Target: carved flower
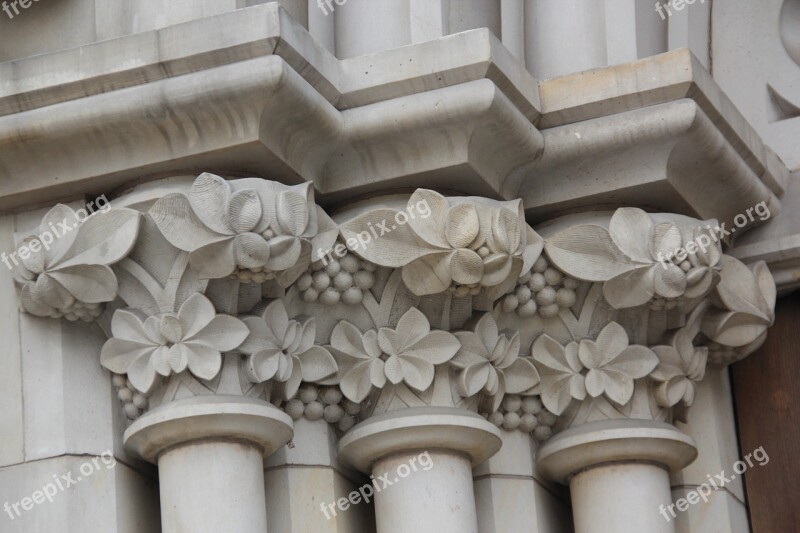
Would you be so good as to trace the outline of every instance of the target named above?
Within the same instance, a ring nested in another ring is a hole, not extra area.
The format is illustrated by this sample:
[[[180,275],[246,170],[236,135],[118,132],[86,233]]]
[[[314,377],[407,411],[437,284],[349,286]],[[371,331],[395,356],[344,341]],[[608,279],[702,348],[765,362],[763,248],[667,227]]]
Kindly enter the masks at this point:
[[[101,355],[101,362],[104,367],[117,374],[126,374],[136,389],[144,393],[149,392],[155,384],[157,373],[165,377],[188,370],[196,377],[206,380],[213,379],[220,371],[222,359],[221,353],[236,349],[248,335],[248,329],[238,318],[217,314],[212,303],[203,294],[195,293],[184,302],[176,315],[170,313],[149,317],[143,321],[135,312],[119,309],[114,314],[111,326],[113,337],[104,344]]]
[[[41,222],[38,235],[25,238],[19,249],[25,246],[30,253],[18,254],[20,264],[15,266],[14,274],[15,280],[21,287],[21,303],[24,310],[34,315],[44,317],[50,316],[57,317],[76,310],[84,304],[97,308],[94,304],[112,301],[116,298],[118,286],[116,276],[109,266],[119,261],[129,253],[137,238],[140,220],[140,214],[130,209],[113,209],[103,212],[97,212],[82,221],[70,207],[60,204],[48,211]],[[42,242],[51,241],[45,248]],[[47,239],[46,234],[54,239]]]
[[[585,377],[582,373],[583,367],[578,355],[578,343],[573,341],[564,346],[547,334],[542,334],[537,338],[532,347],[532,354],[541,378],[541,395],[542,401],[548,410],[558,416],[564,412],[574,399],[580,401],[585,400],[586,394]]]
[[[655,389],[655,399],[660,406],[670,408],[681,402],[684,407],[690,407],[693,403],[695,395],[695,384],[704,378],[708,353],[708,347],[694,347],[693,340],[697,333],[697,329],[684,327],[674,334],[672,341],[669,345],[657,346],[653,348],[660,361],[659,366],[651,373],[651,378],[659,384]]]
[[[690,254],[690,264],[695,267],[688,277],[674,256],[678,249],[684,248],[684,236],[696,231],[689,226],[700,222],[686,217],[672,216],[670,221],[655,223],[653,217],[637,208],[624,208],[616,211],[610,221],[608,229],[594,224],[579,225],[560,232],[547,240],[545,247],[550,258],[560,269],[574,277],[585,281],[604,282],[603,291],[606,299],[616,310],[641,306],[656,298],[675,299],[684,296],[694,298],[709,290],[716,279],[717,264],[720,254],[717,242],[703,250],[698,245],[699,241],[691,243],[697,248],[697,254]]]
[[[532,353],[542,380],[542,400],[546,407],[556,415],[562,414],[574,399],[582,401],[587,393],[594,399],[602,395],[621,406],[627,404],[633,396],[635,379],[643,378],[655,369],[659,361],[655,353],[645,346],[629,345],[629,339],[623,327],[612,321],[602,329],[596,340],[582,339],[579,343],[571,342],[565,347],[544,333],[533,344]]]
[[[582,339],[579,345],[578,354],[583,366],[589,370],[586,376],[586,390],[589,395],[596,398],[603,394],[610,400],[620,405],[625,405],[632,397],[634,390],[634,380],[645,377],[657,367],[659,359],[648,347],[637,345],[629,345],[628,336],[624,328],[615,322],[610,322],[599,334],[596,341]]]
[[[363,334],[353,325],[346,321],[342,321],[332,330],[330,351],[338,363],[342,377],[340,387],[344,395],[353,402],[359,403],[367,397],[374,387],[381,390],[386,384],[385,364],[382,358],[382,351],[379,345],[377,331],[371,330]]]
[[[755,264],[751,270],[737,259],[724,255],[721,260],[722,269],[720,282],[713,293],[714,308],[707,313],[702,324],[702,332],[713,341],[721,345],[737,349],[737,358],[741,358],[758,349],[766,337],[767,329],[774,321],[774,310],[777,293],[774,280],[767,266],[763,261]]]
[[[384,371],[389,381],[395,385],[404,382],[415,390],[423,391],[429,388],[434,378],[434,365],[442,364],[450,360],[460,348],[460,344],[453,334],[443,331],[431,331],[429,321],[422,312],[415,308],[411,308],[400,318],[396,329],[380,328],[378,335],[378,342],[381,349],[388,357],[385,362]]]
[[[287,400],[294,397],[302,381],[313,383],[329,378],[337,372],[338,368],[335,360],[327,349],[314,345],[315,337],[315,321],[312,317],[302,321],[290,320],[282,300],[276,300],[268,305],[260,317],[247,317],[243,319],[250,330],[250,334],[239,349],[249,356],[246,366],[248,376],[254,383],[261,383],[272,379],[281,384],[280,394]]]
[[[287,286],[294,282],[310,265],[312,245],[326,250],[335,240],[337,232],[328,227],[332,224],[325,214],[314,204],[312,186],[308,184],[291,187],[263,180],[247,179],[229,182],[218,176],[206,173],[197,178],[188,194],[171,194],[157,201],[150,210],[150,214],[167,240],[179,249],[189,252],[190,263],[202,278],[217,279],[231,275],[239,269],[263,270],[278,276],[282,285]],[[320,221],[326,230],[318,235]],[[317,236],[322,241],[311,244]]]
[[[457,383],[459,394],[467,398],[483,392],[488,396],[487,412],[493,413],[498,410],[505,394],[521,394],[538,385],[540,380],[539,374],[531,361],[519,357],[520,344],[519,331],[510,338],[499,334],[495,318],[487,312],[477,323],[473,332],[459,332],[455,334],[462,346],[450,363],[461,371]]]
[[[670,259],[683,244],[683,238],[680,230],[675,224],[667,222],[655,224],[643,210],[632,208],[624,208],[618,210],[611,219],[609,234],[614,243],[634,264],[633,268],[622,274],[614,277],[605,283],[603,289],[606,300],[614,307],[620,309],[640,306],[650,301],[655,295],[665,298],[677,298],[683,295],[687,286],[686,273]]]
[[[687,273],[687,287],[684,296],[691,299],[700,297],[706,294],[720,279],[720,268],[719,264],[722,258],[722,254],[718,245],[714,244],[709,247],[697,247],[696,253],[689,254],[688,259],[692,267]],[[703,239],[709,239],[713,241],[713,236],[705,229],[696,229],[694,235],[693,243],[699,243]]]
[[[542,251],[543,240],[526,224],[520,201],[499,202],[482,198],[447,198],[433,191],[419,189],[410,198],[407,205],[407,224],[397,224],[364,247],[354,250],[365,258],[379,265],[394,268],[402,268],[403,281],[413,293],[420,296],[440,293],[450,289],[461,290],[461,295],[476,294],[480,287],[488,287],[487,296],[493,300],[501,296],[514,286],[521,273],[529,270]],[[396,221],[401,212],[391,209],[377,209],[360,216],[342,226],[342,233],[346,241],[351,242],[372,227],[382,227],[389,221]]]

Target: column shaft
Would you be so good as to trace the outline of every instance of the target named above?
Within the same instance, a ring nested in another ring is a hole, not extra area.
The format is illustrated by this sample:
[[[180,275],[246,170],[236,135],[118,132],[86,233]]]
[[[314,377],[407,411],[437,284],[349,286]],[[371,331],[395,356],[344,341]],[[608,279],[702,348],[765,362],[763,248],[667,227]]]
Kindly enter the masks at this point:
[[[575,475],[570,482],[574,521],[576,533],[675,533],[674,520],[668,513],[669,522],[659,510],[663,504],[665,511],[671,502],[669,475],[665,468],[643,463],[630,463],[626,464],[615,464],[588,469]]]
[[[218,533],[224,531],[234,531],[238,533],[267,533],[267,525],[262,452],[254,446],[245,443],[213,441],[209,442],[195,442],[174,448],[161,455],[158,460],[161,500],[163,533]]]
[[[427,470],[415,462],[420,452],[401,453],[379,460],[373,468],[373,477],[382,488],[380,477],[387,475],[393,486],[387,487],[375,495],[375,505],[378,533],[477,533],[477,519],[470,459],[466,455],[445,451],[429,451],[431,461]]]

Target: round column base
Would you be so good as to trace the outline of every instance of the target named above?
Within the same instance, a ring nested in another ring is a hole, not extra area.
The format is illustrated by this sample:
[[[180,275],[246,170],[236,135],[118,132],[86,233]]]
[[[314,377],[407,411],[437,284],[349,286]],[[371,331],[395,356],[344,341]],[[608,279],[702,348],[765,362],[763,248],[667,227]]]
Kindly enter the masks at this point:
[[[163,405],[147,413],[136,421],[124,432],[124,444],[131,453],[155,464],[160,454],[172,447],[202,440],[242,441],[258,447],[264,457],[271,455],[275,450],[289,442],[293,435],[293,423],[288,415],[264,401],[240,396],[213,396],[209,395],[180,400]]]
[[[638,462],[660,465],[671,472],[678,472],[697,458],[697,449],[693,439],[671,425],[657,421],[621,419],[588,423],[563,431],[547,441],[539,448],[536,458],[538,471],[546,477],[559,483],[568,484],[571,477],[582,470],[606,464]]]
[[[495,454],[502,445],[500,433],[496,426],[474,413],[456,408],[436,407],[424,407],[399,410],[373,417],[357,425],[341,438],[339,445],[339,456],[342,461],[367,474],[377,460],[392,454],[420,450],[443,449],[464,454],[469,457],[473,465],[479,464]]]

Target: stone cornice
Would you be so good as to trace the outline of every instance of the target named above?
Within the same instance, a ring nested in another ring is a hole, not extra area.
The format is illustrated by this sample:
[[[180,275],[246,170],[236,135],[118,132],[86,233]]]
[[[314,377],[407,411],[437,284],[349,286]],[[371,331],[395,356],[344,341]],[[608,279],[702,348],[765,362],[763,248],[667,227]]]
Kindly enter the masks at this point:
[[[310,184],[291,186],[255,178],[228,181],[205,173],[190,184],[180,178],[132,195],[126,205],[95,214],[51,248],[27,255],[15,273],[24,310],[37,316],[89,321],[99,317],[109,335],[100,360],[110,370],[129,418],[137,418],[142,410],[205,394],[244,396],[274,402],[294,418],[324,419],[345,431],[357,420],[410,408],[442,407],[480,413],[498,426],[532,432],[542,441],[556,430],[602,420],[637,419],[671,422],[684,419],[707,364],[724,365],[745,356],[760,346],[773,319],[776,290],[768,268],[760,262],[752,270],[722,252],[706,222],[672,214],[649,214],[634,208],[558,219],[537,232],[524,221],[521,201],[502,202],[480,197],[447,197],[422,188],[410,196],[376,199],[332,220],[315,202]],[[78,218],[71,209],[60,204],[45,215],[40,232],[59,220]],[[668,257],[679,246],[691,252],[673,263]]]
[[[335,58],[274,3],[1,65],[0,126],[0,210],[16,209],[122,187],[136,181],[210,168],[227,175],[266,175],[287,183],[311,180],[325,205],[390,189],[410,191],[419,186],[448,188],[458,176],[459,193],[507,199],[525,196],[527,213],[534,221],[607,203],[609,208],[632,205],[724,221],[763,200],[777,213],[787,170],[763,144],[688,51],[678,51],[624,65],[537,83],[489,31],[474,30],[419,44],[341,61]],[[577,185],[604,171],[617,178],[623,169],[638,180],[604,195]],[[624,133],[634,127],[649,129],[648,136],[633,140]],[[216,32],[219,27],[239,27],[235,34]],[[732,191],[728,201],[719,202],[719,191]],[[607,132],[587,142],[599,125]]]

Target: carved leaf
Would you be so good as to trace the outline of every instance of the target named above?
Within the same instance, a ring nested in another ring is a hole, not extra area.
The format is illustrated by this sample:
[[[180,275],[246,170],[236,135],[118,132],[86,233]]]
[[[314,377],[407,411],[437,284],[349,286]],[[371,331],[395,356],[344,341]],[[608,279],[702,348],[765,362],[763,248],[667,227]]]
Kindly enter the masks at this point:
[[[623,255],[612,241],[607,231],[603,227],[592,225],[581,225],[562,231],[545,242],[545,249],[549,257],[559,269],[578,279],[598,282],[607,281],[632,269],[634,265]]]
[[[130,209],[116,208],[105,212],[98,212],[89,217],[78,229],[72,245],[68,251],[58,263],[58,269],[82,265],[110,265],[116,263],[129,254],[136,242],[138,235],[141,219],[140,213]]]
[[[652,260],[649,237],[652,231],[653,223],[647,213],[640,209],[634,208],[621,208],[616,211],[610,221],[609,233],[613,242],[627,257],[636,262],[646,264],[650,264]]]
[[[440,250],[421,240],[413,231],[410,224],[398,225],[390,232],[376,239],[371,235],[370,227],[379,227],[386,222],[393,223],[397,212],[393,209],[383,208],[367,212],[344,224],[340,228],[341,234],[348,247],[362,257],[378,265],[393,268],[399,268],[418,258]],[[352,246],[353,242],[366,244]]]

